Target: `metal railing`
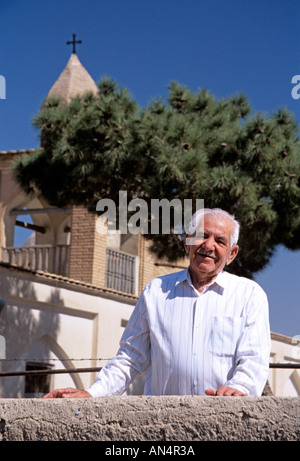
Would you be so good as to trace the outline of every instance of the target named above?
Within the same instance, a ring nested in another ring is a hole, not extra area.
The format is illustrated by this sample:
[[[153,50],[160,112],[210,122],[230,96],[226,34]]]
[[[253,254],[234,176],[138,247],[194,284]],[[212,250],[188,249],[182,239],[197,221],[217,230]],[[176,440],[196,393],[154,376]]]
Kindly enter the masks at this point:
[[[70,245],[35,245],[31,246],[15,246],[3,248],[2,255],[2,262],[26,269],[33,270],[37,270],[63,276],[68,276],[69,252]],[[136,294],[138,287],[138,257],[113,249],[108,248],[106,252],[106,272],[105,279],[106,287],[115,290],[131,294]]]
[[[66,276],[68,273],[69,245],[32,245],[34,246],[10,247],[3,248],[3,252],[2,261],[26,269],[42,271],[59,275]]]
[[[119,291],[132,294],[137,294],[137,282],[138,258],[132,255],[113,249],[107,248],[106,255],[106,272],[105,277],[106,283],[106,287]]]
[[[99,372],[102,367],[84,367],[82,368],[77,368],[55,369],[48,369],[26,370],[14,371],[0,372],[0,377],[26,376],[29,375],[38,376],[36,375],[59,374],[63,374],[82,373]],[[268,368],[275,369],[300,369],[300,363],[270,363]]]

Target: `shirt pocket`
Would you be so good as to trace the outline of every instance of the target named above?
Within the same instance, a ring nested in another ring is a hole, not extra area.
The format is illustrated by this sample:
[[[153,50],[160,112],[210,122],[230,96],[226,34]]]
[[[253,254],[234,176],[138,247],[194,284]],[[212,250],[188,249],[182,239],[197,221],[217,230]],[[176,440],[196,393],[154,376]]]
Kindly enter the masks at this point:
[[[217,316],[211,317],[210,346],[210,352],[214,355],[220,356],[229,357],[234,355],[237,347],[238,340],[241,335],[244,323],[242,317]]]

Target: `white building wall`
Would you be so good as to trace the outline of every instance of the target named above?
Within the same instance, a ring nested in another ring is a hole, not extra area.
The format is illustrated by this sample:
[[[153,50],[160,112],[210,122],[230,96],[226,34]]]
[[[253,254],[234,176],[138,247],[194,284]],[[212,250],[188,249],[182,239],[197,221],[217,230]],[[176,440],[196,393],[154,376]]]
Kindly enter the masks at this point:
[[[39,274],[35,275],[29,272],[0,265],[0,297],[5,303],[0,315],[0,333],[6,340],[5,360],[0,361],[1,372],[25,370],[26,362],[44,362],[52,364],[54,368],[59,369],[101,367],[116,353],[121,334],[136,302],[134,297],[118,294],[70,281],[59,277]],[[51,380],[51,388],[72,386],[85,389],[94,381],[95,373],[53,374]],[[0,397],[24,397],[24,377],[7,377],[0,380]]]
[[[279,397],[295,397],[300,395],[300,368],[289,368],[275,369],[271,368],[269,375],[269,383],[273,394]],[[272,342],[270,363],[279,363],[300,365],[300,343],[299,338],[291,338],[280,334],[272,333]]]

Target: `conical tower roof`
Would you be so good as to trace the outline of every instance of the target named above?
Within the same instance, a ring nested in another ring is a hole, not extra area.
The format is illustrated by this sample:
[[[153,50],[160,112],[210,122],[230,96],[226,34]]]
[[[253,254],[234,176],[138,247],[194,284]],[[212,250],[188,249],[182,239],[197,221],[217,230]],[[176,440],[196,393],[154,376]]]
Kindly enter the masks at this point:
[[[57,80],[51,88],[46,98],[54,96],[58,96],[65,102],[69,102],[74,96],[81,95],[87,92],[91,92],[95,95],[98,91],[98,88],[95,82],[79,60],[76,53],[72,53],[66,66],[62,72]]]

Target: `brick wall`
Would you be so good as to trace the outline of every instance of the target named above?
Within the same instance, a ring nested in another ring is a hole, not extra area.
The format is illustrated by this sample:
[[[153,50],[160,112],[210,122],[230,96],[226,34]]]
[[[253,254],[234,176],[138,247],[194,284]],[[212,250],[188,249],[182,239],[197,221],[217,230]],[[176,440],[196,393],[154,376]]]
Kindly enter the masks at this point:
[[[105,286],[106,243],[106,236],[98,233],[96,227],[97,216],[89,212],[82,207],[74,207],[72,211],[71,234],[70,250],[69,269],[69,278],[93,284],[97,286]]]
[[[105,286],[105,277],[106,249],[107,243],[105,234],[100,234],[96,229],[97,216],[89,212],[82,207],[74,207],[72,211],[71,236],[70,249],[69,272],[69,277],[76,280],[79,280],[99,286]],[[139,273],[138,293],[140,293],[145,285],[155,277],[180,270],[188,266],[187,260],[182,260],[175,264],[170,264],[166,261],[157,261],[156,257],[149,249],[151,245],[151,241],[149,241],[139,234],[138,239]]]
[[[188,258],[180,260],[173,264],[169,263],[166,259],[165,261],[161,260],[158,261],[154,254],[150,251],[151,241],[139,236],[139,254],[140,258],[139,281],[139,293],[147,283],[154,278],[163,275],[176,272],[182,270],[188,266]]]

